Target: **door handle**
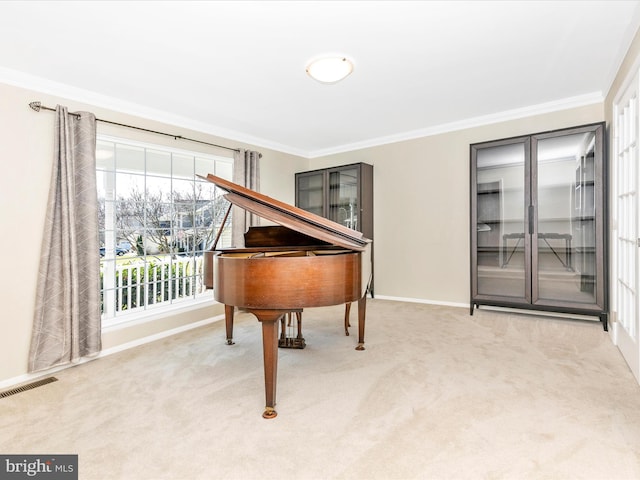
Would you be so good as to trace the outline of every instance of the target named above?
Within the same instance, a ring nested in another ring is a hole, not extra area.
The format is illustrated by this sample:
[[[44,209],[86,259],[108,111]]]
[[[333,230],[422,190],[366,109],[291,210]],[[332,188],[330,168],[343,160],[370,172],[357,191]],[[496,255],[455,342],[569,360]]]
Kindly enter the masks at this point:
[[[529,205],[528,210],[528,216],[529,230],[529,234],[533,234],[534,232],[534,207],[533,205]]]

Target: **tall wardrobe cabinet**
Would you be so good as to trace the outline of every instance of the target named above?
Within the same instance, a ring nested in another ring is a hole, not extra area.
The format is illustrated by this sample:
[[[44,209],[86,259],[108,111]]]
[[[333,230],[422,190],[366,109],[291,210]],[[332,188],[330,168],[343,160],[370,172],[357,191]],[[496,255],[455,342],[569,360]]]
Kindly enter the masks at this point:
[[[295,203],[298,207],[329,219],[342,225],[360,232],[367,238],[373,240],[373,166],[365,163],[356,163],[346,165],[295,173]],[[369,290],[373,295],[373,281]]]
[[[597,316],[607,331],[607,216],[605,123],[597,123],[559,130],[474,144],[470,145],[471,289],[471,313],[481,305],[489,305]]]

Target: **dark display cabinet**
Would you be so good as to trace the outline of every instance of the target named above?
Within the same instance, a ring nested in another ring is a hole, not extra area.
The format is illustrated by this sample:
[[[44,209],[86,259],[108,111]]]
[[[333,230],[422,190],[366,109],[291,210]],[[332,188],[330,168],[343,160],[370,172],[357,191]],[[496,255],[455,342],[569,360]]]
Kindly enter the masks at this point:
[[[605,144],[605,123],[598,123],[570,128],[470,145],[471,177],[471,315],[475,307],[487,305],[551,311],[561,313],[598,316],[607,331],[607,210]]]
[[[373,240],[373,166],[365,163],[352,164],[303,172],[295,173],[295,206],[329,219],[349,228],[359,231],[367,238]],[[373,295],[373,281],[370,288]]]

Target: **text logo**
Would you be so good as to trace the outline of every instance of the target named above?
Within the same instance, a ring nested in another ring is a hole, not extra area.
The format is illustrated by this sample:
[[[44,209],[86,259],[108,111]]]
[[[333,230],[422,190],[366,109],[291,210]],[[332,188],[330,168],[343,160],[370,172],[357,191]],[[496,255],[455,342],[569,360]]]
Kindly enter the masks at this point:
[[[78,455],[0,455],[0,480],[46,479],[47,480],[78,480]]]

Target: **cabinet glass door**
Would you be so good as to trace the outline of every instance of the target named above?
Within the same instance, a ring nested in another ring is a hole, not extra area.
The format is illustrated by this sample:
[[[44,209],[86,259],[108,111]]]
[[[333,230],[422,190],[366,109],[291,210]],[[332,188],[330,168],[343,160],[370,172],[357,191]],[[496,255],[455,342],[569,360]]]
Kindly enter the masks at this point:
[[[321,216],[325,216],[324,207],[324,176],[322,172],[317,172],[297,176],[296,201],[297,206],[307,211]]]
[[[521,138],[496,142],[484,145],[480,148],[472,147],[472,192],[475,197],[475,209],[472,209],[472,240],[475,259],[472,259],[472,294],[474,298],[498,299],[504,302],[515,302],[530,301],[530,238],[528,234],[529,178],[529,140]]]
[[[358,222],[359,205],[358,204],[358,168],[349,168],[329,172],[328,218],[333,221],[349,228],[360,231],[360,226]]]
[[[603,277],[597,273],[602,267],[597,254],[597,219],[595,206],[600,202],[596,199],[595,181],[601,182],[600,162],[596,165],[595,150],[601,147],[601,142],[596,142],[596,132],[593,128],[559,135],[550,134],[534,137],[532,141],[534,203],[537,218],[536,227],[532,232],[533,302],[539,304],[553,304],[560,301],[564,306],[573,303],[580,307],[597,304],[599,287],[595,279]]]

